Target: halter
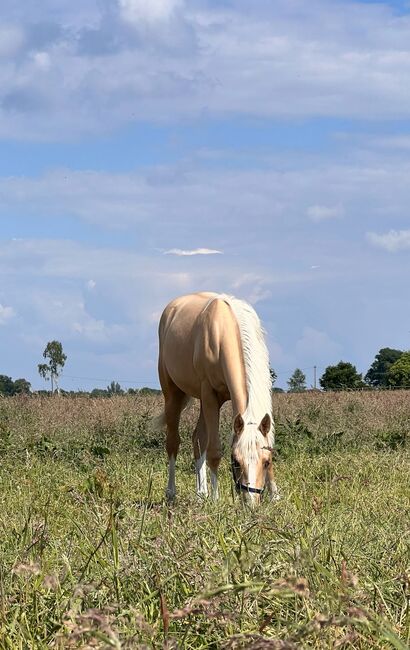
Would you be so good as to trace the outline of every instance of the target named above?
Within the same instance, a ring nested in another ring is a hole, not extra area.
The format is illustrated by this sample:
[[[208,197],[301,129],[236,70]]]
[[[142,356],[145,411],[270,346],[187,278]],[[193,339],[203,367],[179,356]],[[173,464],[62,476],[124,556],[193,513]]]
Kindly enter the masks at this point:
[[[231,466],[232,474],[235,486],[236,492],[239,493],[243,491],[262,495],[264,491],[264,488],[260,488],[252,487],[241,482],[240,479],[236,479],[235,470],[240,469],[240,465],[238,461],[237,461],[232,454],[231,459]]]
[[[264,491],[264,487],[260,488],[252,487],[241,482],[240,479],[236,479],[235,470],[240,469],[240,465],[238,461],[234,457],[232,453],[231,458],[231,467],[233,479],[235,486],[236,492],[239,493],[243,491],[250,493],[262,495]],[[249,422],[244,426],[255,425],[258,423],[253,422]]]

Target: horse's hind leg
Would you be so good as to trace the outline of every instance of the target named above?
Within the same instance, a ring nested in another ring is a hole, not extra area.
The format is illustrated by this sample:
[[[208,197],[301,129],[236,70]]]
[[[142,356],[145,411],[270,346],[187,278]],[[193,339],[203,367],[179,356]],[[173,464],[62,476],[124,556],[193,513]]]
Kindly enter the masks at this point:
[[[164,392],[165,402],[166,442],[166,448],[169,462],[168,469],[168,483],[166,491],[166,496],[168,500],[174,499],[176,494],[175,472],[176,460],[180,443],[179,424],[181,412],[187,401],[187,396],[179,389],[175,385],[172,388],[167,390],[166,395]]]

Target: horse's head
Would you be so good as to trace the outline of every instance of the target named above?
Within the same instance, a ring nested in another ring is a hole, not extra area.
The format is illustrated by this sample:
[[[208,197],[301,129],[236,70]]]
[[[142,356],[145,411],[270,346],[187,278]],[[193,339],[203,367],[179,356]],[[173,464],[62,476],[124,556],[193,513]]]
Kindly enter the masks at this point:
[[[277,492],[273,476],[272,457],[272,451],[273,437],[271,416],[267,413],[260,422],[245,421],[240,413],[235,418],[233,424],[232,463],[232,472],[237,492],[247,501],[253,505],[259,504],[266,484],[270,490],[272,495]]]

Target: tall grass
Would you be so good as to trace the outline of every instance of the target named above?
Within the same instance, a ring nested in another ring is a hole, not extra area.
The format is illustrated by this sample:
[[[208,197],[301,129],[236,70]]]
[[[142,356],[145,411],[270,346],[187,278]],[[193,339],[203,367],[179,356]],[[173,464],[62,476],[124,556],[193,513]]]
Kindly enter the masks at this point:
[[[408,648],[410,640],[410,456],[408,447],[410,424],[410,395],[402,393],[274,395],[274,405],[277,433],[276,469],[282,500],[275,504],[265,501],[255,513],[241,506],[233,494],[227,453],[221,467],[221,499],[218,503],[197,501],[189,434],[198,411],[192,407],[182,420],[183,438],[177,469],[178,500],[171,508],[162,500],[167,475],[162,433],[150,434],[147,420],[160,411],[161,404],[158,398],[12,398],[0,400],[0,645],[1,649],[86,648],[374,648]],[[228,447],[229,410],[223,409],[222,434]]]

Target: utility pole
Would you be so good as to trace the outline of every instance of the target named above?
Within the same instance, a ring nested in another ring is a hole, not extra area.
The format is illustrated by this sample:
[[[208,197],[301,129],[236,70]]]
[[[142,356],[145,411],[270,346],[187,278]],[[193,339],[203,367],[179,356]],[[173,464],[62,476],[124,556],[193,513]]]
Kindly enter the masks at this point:
[[[314,388],[316,391],[316,375],[317,367],[318,366],[314,365]]]

